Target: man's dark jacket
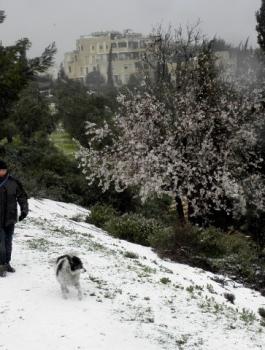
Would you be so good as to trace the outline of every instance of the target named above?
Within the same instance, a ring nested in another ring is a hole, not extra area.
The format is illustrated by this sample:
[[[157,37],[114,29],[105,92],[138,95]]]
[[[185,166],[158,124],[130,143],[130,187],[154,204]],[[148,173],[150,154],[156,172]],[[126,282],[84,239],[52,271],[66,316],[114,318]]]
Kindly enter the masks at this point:
[[[10,175],[7,175],[6,177],[2,178],[0,176],[0,227],[8,226],[17,222],[17,201],[19,205],[22,213],[26,216],[28,213],[28,200],[26,192],[25,192],[21,183]],[[9,177],[2,187],[1,183],[6,180],[7,177]]]

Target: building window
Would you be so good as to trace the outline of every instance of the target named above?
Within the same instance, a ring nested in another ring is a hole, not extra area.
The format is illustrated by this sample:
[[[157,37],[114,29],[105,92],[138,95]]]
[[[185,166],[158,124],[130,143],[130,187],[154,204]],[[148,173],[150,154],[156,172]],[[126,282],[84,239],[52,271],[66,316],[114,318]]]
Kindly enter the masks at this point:
[[[114,75],[114,82],[118,84],[120,83],[120,76],[118,75]]]
[[[113,48],[117,48],[117,44],[115,43],[111,43],[111,47]]]
[[[103,50],[103,46],[101,44],[99,47],[100,50]]]
[[[127,70],[128,68],[128,66],[124,66],[124,69]]]
[[[138,46],[138,42],[134,41],[129,41],[128,44],[129,48],[134,49],[138,49],[139,45]]]
[[[140,43],[140,48],[145,48],[146,46],[145,41],[141,40]]]
[[[126,53],[119,53],[119,59],[122,60],[126,60],[130,59],[130,53],[124,52]]]
[[[133,59],[136,60],[134,59],[139,59],[139,52],[135,52],[131,53],[132,60]]]
[[[138,70],[142,68],[142,63],[140,62],[135,62],[135,69]]]
[[[102,62],[107,62],[108,55],[102,54],[100,55],[99,56],[99,61]]]
[[[70,74],[72,71],[71,66],[68,66],[68,70]]]
[[[91,47],[91,51],[94,51],[95,48],[93,44]]]
[[[127,46],[127,42],[119,42],[118,45],[119,48],[126,48]]]
[[[81,45],[80,49],[81,47],[81,51],[83,51],[83,45]]]

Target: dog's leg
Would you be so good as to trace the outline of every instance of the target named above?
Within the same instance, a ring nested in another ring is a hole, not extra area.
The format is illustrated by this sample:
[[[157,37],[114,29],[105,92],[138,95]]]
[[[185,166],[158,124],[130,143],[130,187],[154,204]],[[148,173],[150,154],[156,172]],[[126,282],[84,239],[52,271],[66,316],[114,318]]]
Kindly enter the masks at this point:
[[[66,299],[67,299],[67,293],[69,292],[68,288],[64,285],[61,285],[61,289],[63,298]]]
[[[78,292],[78,299],[81,300],[82,300],[82,296],[83,298],[81,287],[79,282],[74,285]]]

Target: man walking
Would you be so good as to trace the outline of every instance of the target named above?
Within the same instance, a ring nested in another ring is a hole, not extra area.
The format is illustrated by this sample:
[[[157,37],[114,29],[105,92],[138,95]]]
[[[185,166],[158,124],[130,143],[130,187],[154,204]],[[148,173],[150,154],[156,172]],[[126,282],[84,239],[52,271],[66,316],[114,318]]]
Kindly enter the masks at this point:
[[[23,220],[27,216],[28,212],[28,202],[27,195],[23,188],[21,183],[17,180],[12,177],[8,172],[8,167],[4,161],[0,160],[0,277],[5,277],[7,272],[15,272],[15,269],[10,265],[12,249],[12,242],[15,224],[17,221],[17,202],[19,205],[21,210],[21,214],[19,217],[19,221]]]

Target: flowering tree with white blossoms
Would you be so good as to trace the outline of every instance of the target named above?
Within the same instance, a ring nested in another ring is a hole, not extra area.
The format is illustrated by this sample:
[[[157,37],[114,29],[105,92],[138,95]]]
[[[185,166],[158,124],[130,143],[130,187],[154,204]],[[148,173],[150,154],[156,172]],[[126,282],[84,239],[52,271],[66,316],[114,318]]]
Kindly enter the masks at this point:
[[[97,128],[91,123],[86,124],[89,148],[80,147],[77,157],[89,184],[98,181],[104,192],[114,183],[116,191],[122,191],[130,186],[138,186],[140,197],[144,200],[154,193],[159,194],[168,194],[176,198],[187,197],[193,215],[204,215],[213,210],[223,210],[237,214],[244,212],[248,200],[260,210],[264,210],[264,181],[258,170],[261,160],[258,155],[256,131],[263,121],[263,108],[255,91],[244,88],[244,96],[241,88],[225,83],[216,71],[214,59],[207,47],[203,44],[189,57],[184,58],[179,52],[180,61],[175,64],[176,73],[175,78],[168,84],[152,87],[138,93],[129,92],[118,97],[120,109],[111,126],[105,123],[103,128]]]

